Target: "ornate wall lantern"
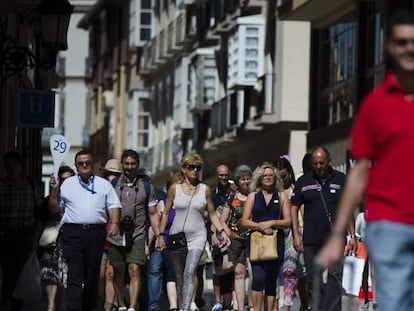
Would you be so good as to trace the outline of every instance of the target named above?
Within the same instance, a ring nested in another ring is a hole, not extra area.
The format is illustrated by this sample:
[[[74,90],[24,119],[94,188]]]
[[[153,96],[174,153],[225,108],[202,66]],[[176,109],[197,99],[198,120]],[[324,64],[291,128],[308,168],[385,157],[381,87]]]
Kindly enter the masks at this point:
[[[36,67],[44,69],[54,69],[58,50],[67,50],[67,33],[71,14],[73,9],[68,0],[43,0],[37,7],[39,19],[39,33],[42,47],[46,48],[49,52],[48,57],[44,59],[41,59],[25,46],[20,46],[11,36],[7,34],[7,20],[2,22],[0,26],[0,75],[1,73],[0,89],[4,85],[8,78],[14,75],[18,75],[21,71],[27,67],[32,68]]]

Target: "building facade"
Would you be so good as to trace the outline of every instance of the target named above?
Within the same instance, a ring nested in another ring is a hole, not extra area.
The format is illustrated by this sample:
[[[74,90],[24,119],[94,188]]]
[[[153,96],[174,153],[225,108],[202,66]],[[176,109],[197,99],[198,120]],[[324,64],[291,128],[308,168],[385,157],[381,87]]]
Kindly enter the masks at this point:
[[[176,170],[183,154],[194,150],[207,159],[203,174],[208,181],[213,175],[217,164],[226,163],[232,168],[243,163],[254,166],[264,161],[273,161],[282,154],[290,154],[296,170],[300,171],[301,159],[306,150],[306,135],[308,118],[309,82],[310,24],[306,22],[278,21],[275,1],[195,1],[127,0],[121,1],[99,0],[79,22],[79,26],[90,31],[90,57],[92,68],[90,102],[91,149],[104,159],[119,156],[124,148],[133,148],[141,153],[141,164],[154,172],[153,182],[160,186],[164,185],[172,170]]]
[[[333,165],[345,172],[349,165],[348,150],[349,146],[349,136],[353,118],[363,97],[384,79],[388,65],[385,50],[386,28],[389,17],[397,10],[413,9],[414,2],[406,0],[396,1],[383,0],[371,1],[345,0],[336,1],[314,0],[288,0],[279,2],[278,13],[282,20],[298,20],[311,22],[311,73],[309,83],[311,92],[309,105],[310,109],[309,128],[307,139],[307,148],[311,149],[318,145],[325,145],[332,153]]]
[[[36,182],[41,181],[42,161],[41,135],[43,127],[53,123],[53,106],[51,97],[47,96],[47,102],[43,100],[44,91],[49,91],[57,86],[58,82],[55,67],[56,53],[67,48],[66,41],[66,29],[60,27],[69,20],[72,8],[68,1],[58,0],[52,6],[48,0],[17,0],[15,1],[2,1],[0,5],[0,71],[1,75],[0,94],[0,154],[2,155],[9,150],[16,150],[21,153],[23,160],[23,169],[25,174],[32,177]],[[28,103],[20,100],[21,91],[32,92]],[[47,34],[54,34],[54,42],[47,41]],[[0,171],[3,172],[3,163],[0,162]],[[57,11],[52,12],[52,8]]]
[[[71,149],[64,159],[62,164],[68,165],[75,169],[74,162],[74,156],[80,150],[89,146],[89,125],[87,121],[88,108],[87,110],[88,89],[87,80],[90,75],[89,52],[89,34],[84,30],[77,27],[78,23],[84,15],[94,4],[96,0],[76,0],[70,2],[74,7],[71,17],[67,36],[68,50],[59,52],[57,57],[56,72],[59,78],[59,83],[55,90],[56,94],[55,105],[55,128],[44,128],[42,135],[43,158],[42,179],[44,184],[48,185],[50,175],[53,171],[53,162],[50,151],[49,145],[51,135],[57,134],[65,136],[71,144]],[[49,189],[45,186],[45,195]]]
[[[148,152],[148,165],[156,174],[153,180],[159,184],[163,183],[172,169],[176,169],[180,158],[186,152],[195,151],[205,156],[206,162],[203,174],[206,181],[212,181],[216,165],[226,162],[232,169],[243,162],[253,167],[264,161],[273,161],[283,154],[288,154],[292,157],[295,168],[300,171],[300,161],[306,150],[306,134],[308,117],[310,28],[307,22],[282,22],[277,19],[274,1],[171,1],[167,6],[164,1],[155,1],[154,37],[144,48],[141,71],[150,76],[152,87],[153,145]]]

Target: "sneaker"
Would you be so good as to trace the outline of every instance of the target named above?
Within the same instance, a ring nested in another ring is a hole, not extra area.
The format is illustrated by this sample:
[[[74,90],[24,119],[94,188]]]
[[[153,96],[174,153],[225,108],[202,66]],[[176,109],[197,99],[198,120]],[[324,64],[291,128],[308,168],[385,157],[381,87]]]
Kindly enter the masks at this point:
[[[118,307],[118,311],[127,311],[127,307],[123,306],[125,307]]]
[[[128,308],[127,311],[136,311],[135,308]]]
[[[212,308],[211,311],[223,311],[223,307],[221,302],[220,301],[216,301],[216,302]]]
[[[372,303],[373,309],[377,309],[378,304],[376,303],[378,302],[374,302]]]
[[[369,302],[367,302],[363,304],[361,308],[362,311],[366,311],[369,310]]]
[[[197,298],[195,298],[195,302],[198,308],[202,308],[205,304],[205,300],[201,297]]]
[[[199,311],[199,309],[196,304],[195,302],[191,302],[190,306],[190,310],[193,311]]]

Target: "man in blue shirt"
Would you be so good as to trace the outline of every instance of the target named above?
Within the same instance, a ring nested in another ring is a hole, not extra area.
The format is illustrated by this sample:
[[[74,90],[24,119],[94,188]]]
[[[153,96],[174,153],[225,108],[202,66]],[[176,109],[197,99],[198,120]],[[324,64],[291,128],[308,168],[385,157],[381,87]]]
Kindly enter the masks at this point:
[[[93,160],[90,152],[83,150],[75,154],[75,163],[78,174],[66,179],[60,190],[60,204],[57,196],[50,196],[50,204],[56,213],[61,207],[63,211],[63,224],[61,233],[63,250],[63,255],[68,265],[68,274],[66,294],[66,305],[69,310],[96,310],[98,299],[98,284],[100,264],[106,236],[106,223],[110,223],[108,235],[113,236],[118,234],[119,228],[120,209],[121,205],[118,197],[112,186],[106,179],[93,175]],[[50,183],[52,189],[56,192],[60,182],[52,177]]]
[[[299,251],[304,253],[305,264],[307,271],[307,281],[311,299],[313,299],[312,294],[316,290],[312,287],[314,283],[313,259],[326,241],[331,233],[331,227],[335,217],[341,192],[345,182],[345,175],[342,173],[332,168],[330,164],[331,160],[329,152],[326,148],[319,146],[312,151],[311,155],[312,171],[305,174],[299,178],[296,184],[291,197],[292,211],[292,218],[294,241],[295,248]],[[326,290],[321,299],[321,306],[323,311],[341,310],[342,282],[342,268],[340,264],[336,267],[328,270],[328,278]],[[304,224],[303,239],[299,231],[298,214],[299,209],[302,204],[304,205],[303,214]],[[355,230],[353,221],[350,225],[350,231],[353,238]]]

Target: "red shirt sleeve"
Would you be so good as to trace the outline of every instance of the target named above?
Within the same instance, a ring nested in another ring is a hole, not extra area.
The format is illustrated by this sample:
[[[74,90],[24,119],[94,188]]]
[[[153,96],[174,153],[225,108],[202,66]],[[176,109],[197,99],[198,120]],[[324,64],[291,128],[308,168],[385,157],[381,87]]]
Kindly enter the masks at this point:
[[[374,141],[373,137],[374,127],[374,120],[373,113],[372,109],[374,108],[374,99],[372,95],[364,99],[355,118],[353,128],[351,132],[351,156],[356,159],[360,159],[363,158],[372,160],[374,147]]]

